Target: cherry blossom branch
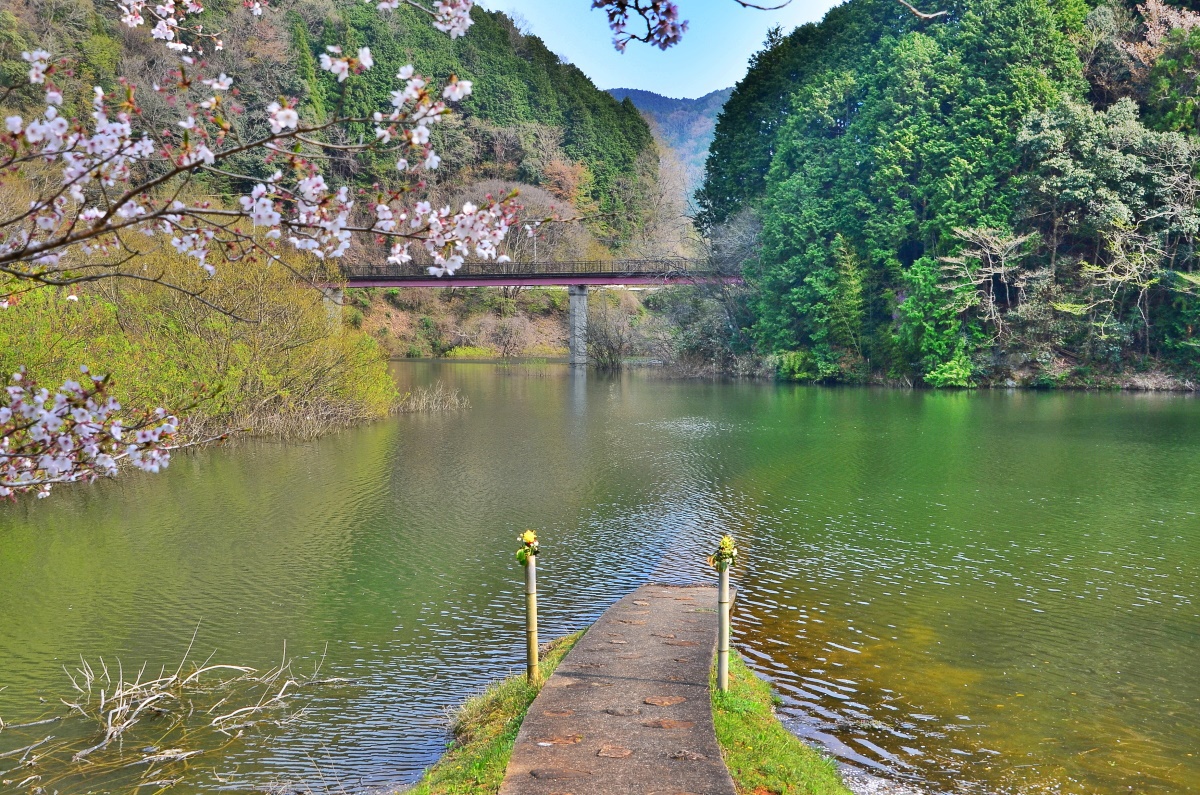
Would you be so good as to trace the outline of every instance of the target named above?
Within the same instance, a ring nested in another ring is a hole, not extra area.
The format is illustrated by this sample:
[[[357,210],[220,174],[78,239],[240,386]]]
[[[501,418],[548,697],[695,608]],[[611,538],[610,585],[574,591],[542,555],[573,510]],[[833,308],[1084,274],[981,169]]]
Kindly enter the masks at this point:
[[[469,253],[486,260],[498,258],[497,249],[514,217],[503,199],[481,208],[469,204],[457,213],[420,204],[411,209],[394,206],[411,185],[376,199],[371,207],[377,218],[373,227],[352,226],[348,221],[354,204],[347,188],[331,189],[313,163],[313,149],[359,152],[370,150],[398,153],[397,170],[406,177],[438,168],[441,160],[430,144],[430,126],[450,112],[446,102],[456,102],[471,94],[472,83],[452,77],[438,98],[429,81],[407,66],[397,74],[404,87],[392,92],[392,113],[360,117],[339,117],[318,125],[300,126],[294,100],[272,103],[266,110],[272,134],[241,143],[222,115],[222,95],[234,82],[226,75],[198,81],[180,69],[176,85],[182,96],[197,82],[213,90],[203,101],[185,103],[190,115],[176,123],[181,130],[154,143],[146,134],[136,137],[134,122],[140,118],[133,86],[125,86],[125,98],[113,110],[103,90],[95,89],[91,126],[67,123],[56,110],[63,97],[51,84],[47,86],[47,109],[42,119],[7,118],[1,142],[12,152],[1,166],[35,158],[63,164],[63,185],[16,217],[0,222],[0,267],[11,276],[49,283],[74,278],[57,276],[72,265],[61,258],[73,248],[87,256],[127,246],[120,233],[169,234],[176,251],[194,257],[210,275],[215,269],[207,259],[214,246],[229,250],[250,239],[231,224],[216,223],[216,215],[248,221],[267,240],[279,240],[286,234],[288,243],[321,259],[341,256],[348,248],[352,231],[364,231],[384,238],[405,240],[392,246],[392,257],[409,261],[408,245],[419,241],[440,273],[453,273]],[[180,186],[168,203],[156,198],[160,188],[210,170],[253,183],[255,179],[216,167],[234,156],[253,151],[265,151],[268,160],[284,160],[293,179],[285,183],[282,170],[237,200],[241,210],[227,211],[179,201]],[[368,47],[346,57],[337,46],[321,56],[321,66],[342,80],[375,65]],[[351,124],[374,124],[376,140],[362,145],[333,144],[312,137],[331,128]],[[31,83],[45,83],[56,67],[45,50],[26,53]],[[133,168],[157,164],[167,165],[154,177],[140,181],[132,178]],[[86,190],[102,200],[88,207]],[[234,146],[221,146],[226,138],[234,138]],[[195,64],[189,56],[182,56],[186,67]],[[114,199],[108,188],[122,189]],[[397,222],[409,221],[403,232]]]
[[[613,45],[620,52],[624,52],[630,41],[641,41],[665,50],[678,43],[688,28],[688,21],[680,21],[677,4],[668,0],[593,0],[591,8],[605,10],[609,25],[614,34]],[[640,35],[629,32],[628,27],[631,15],[638,17],[645,23],[646,33]]]
[[[742,0],[733,0],[743,7],[759,10],[779,10],[791,4],[792,0],[786,0],[778,5],[770,6],[764,6]]]
[[[641,41],[665,50],[680,42],[684,33],[688,30],[688,21],[680,21],[678,5],[668,0],[593,0],[591,8],[605,11],[610,27],[614,33],[613,42],[615,49],[623,53],[630,41]],[[786,0],[774,5],[764,5],[746,0],[733,0],[743,8],[768,11],[781,9],[791,4],[792,0]],[[631,33],[628,29],[631,15],[641,19],[647,30],[644,34]]]
[[[110,379],[92,375],[83,367],[83,383],[69,380],[53,393],[28,378],[24,370],[15,374],[0,396],[0,499],[14,499],[19,494],[34,493],[40,498],[48,496],[53,485],[115,476],[122,460],[143,471],[158,472],[168,465],[173,441],[177,433],[178,420],[161,409],[123,420],[120,404],[108,394]]]
[[[473,90],[470,82],[451,77],[438,95],[430,81],[408,66],[400,70],[390,109],[367,118],[337,117],[322,125],[301,126],[296,99],[281,99],[263,110],[272,134],[244,142],[226,116],[233,80],[224,74],[207,79],[190,54],[222,46],[219,34],[206,31],[194,18],[205,10],[198,0],[117,0],[126,26],[154,25],[150,34],[182,57],[173,86],[154,88],[187,114],[161,135],[143,120],[134,87],[123,80],[113,96],[94,88],[90,119],[68,120],[59,111],[64,99],[52,76],[65,64],[41,49],[23,53],[29,85],[45,87],[45,109],[33,118],[9,115],[0,134],[0,188],[10,179],[29,184],[21,170],[36,162],[61,170],[61,183],[40,193],[30,206],[0,223],[0,309],[31,289],[121,277],[162,284],[229,315],[203,297],[204,289],[191,289],[158,276],[123,271],[123,266],[141,253],[128,234],[167,238],[178,252],[192,257],[211,276],[210,252],[221,251],[229,263],[261,252],[279,262],[277,248],[283,241],[322,260],[343,255],[354,233],[393,242],[390,261],[411,261],[410,246],[420,246],[433,262],[431,273],[453,273],[468,255],[501,261],[497,251],[514,219],[513,194],[479,207],[468,203],[457,213],[422,202],[407,208],[401,199],[424,184],[422,173],[438,168],[441,160],[430,143],[430,128]],[[167,466],[171,451],[224,437],[177,444],[178,420],[162,409],[126,417],[108,391],[109,378],[89,375],[85,366],[83,382],[67,381],[55,392],[38,388],[22,369],[0,395],[0,499],[31,493],[45,498],[53,485],[114,476],[121,461],[154,473]],[[365,204],[370,223],[350,222],[354,205],[348,187],[331,188],[313,163],[325,151],[357,153],[370,150],[394,154],[402,188],[377,191]],[[469,30],[474,0],[437,0],[428,7],[414,0],[375,0],[380,9],[396,9],[402,3],[430,14],[434,27],[457,39]],[[187,188],[198,175],[208,172],[254,187],[228,208],[186,199]],[[341,81],[375,66],[368,47],[346,56],[334,45],[320,56],[320,66]],[[266,181],[219,167],[236,156],[256,152],[281,167]],[[352,124],[374,125],[375,141],[348,146],[320,140],[323,131]],[[262,14],[263,2],[245,0],[252,13]],[[17,89],[0,87],[0,102]]]

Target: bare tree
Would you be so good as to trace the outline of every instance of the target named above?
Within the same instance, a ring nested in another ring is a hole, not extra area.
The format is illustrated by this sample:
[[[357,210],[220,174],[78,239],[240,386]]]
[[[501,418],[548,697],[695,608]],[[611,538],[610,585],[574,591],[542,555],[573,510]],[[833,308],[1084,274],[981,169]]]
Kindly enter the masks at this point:
[[[514,358],[521,355],[529,347],[532,334],[531,324],[527,318],[520,316],[493,319],[489,319],[486,330],[486,338],[503,359]]]
[[[693,212],[688,203],[689,179],[687,170],[677,153],[662,137],[657,124],[647,117],[656,140],[658,161],[658,178],[655,191],[648,197],[647,221],[638,231],[628,247],[633,257],[660,257],[664,256],[687,257],[694,256],[702,245],[691,216]]]
[[[633,318],[617,297],[610,292],[598,292],[590,303],[587,327],[587,342],[588,358],[598,369],[612,371],[620,369],[624,361],[633,351],[637,336]]]
[[[997,337],[1004,331],[1003,310],[1026,299],[1026,287],[1033,281],[1050,276],[1049,270],[1030,271],[1019,267],[1026,254],[1025,245],[1037,236],[1030,234],[1015,236],[1005,231],[985,228],[975,229],[955,228],[955,236],[968,245],[957,256],[941,258],[944,277],[943,289],[950,293],[950,305],[961,313],[979,305],[984,320],[995,327]],[[964,292],[963,287],[972,288]]]

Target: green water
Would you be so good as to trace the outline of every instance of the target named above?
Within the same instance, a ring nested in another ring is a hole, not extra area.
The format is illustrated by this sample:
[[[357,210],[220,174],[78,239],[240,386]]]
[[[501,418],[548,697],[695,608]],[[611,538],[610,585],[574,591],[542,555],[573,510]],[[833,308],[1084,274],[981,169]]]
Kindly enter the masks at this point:
[[[0,506],[0,713],[12,725],[50,712],[70,686],[61,667],[81,656],[174,666],[199,625],[195,648],[217,661],[266,666],[288,653],[350,683],[296,695],[306,715],[287,730],[250,731],[219,758],[199,756],[176,791],[247,790],[285,782],[357,792],[409,783],[445,748],[445,709],[520,665],[523,645],[516,534],[527,526],[541,531],[542,632],[546,638],[585,625],[618,596],[648,579],[704,579],[703,559],[723,531],[740,538],[738,645],[784,697],[781,718],[852,765],[924,783],[932,791],[983,793],[1200,793],[1200,402],[1185,397],[1025,393],[929,393],[666,381],[638,371],[613,379],[572,377],[563,366],[397,364],[397,378],[406,385],[442,380],[471,397],[465,413],[402,417],[307,444],[254,444],[177,457],[166,473],[58,491],[52,500]],[[0,754],[42,736],[30,729],[0,731]],[[0,779],[12,779],[10,760],[0,758]]]

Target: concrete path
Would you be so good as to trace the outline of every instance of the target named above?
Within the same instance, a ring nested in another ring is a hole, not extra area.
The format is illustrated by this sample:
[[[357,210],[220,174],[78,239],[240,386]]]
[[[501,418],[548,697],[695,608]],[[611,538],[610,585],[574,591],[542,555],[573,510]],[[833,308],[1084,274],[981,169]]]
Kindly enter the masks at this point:
[[[567,655],[531,706],[518,735],[500,795],[735,795],[734,785],[720,755],[713,726],[708,681],[717,638],[717,588],[646,585],[613,605]]]

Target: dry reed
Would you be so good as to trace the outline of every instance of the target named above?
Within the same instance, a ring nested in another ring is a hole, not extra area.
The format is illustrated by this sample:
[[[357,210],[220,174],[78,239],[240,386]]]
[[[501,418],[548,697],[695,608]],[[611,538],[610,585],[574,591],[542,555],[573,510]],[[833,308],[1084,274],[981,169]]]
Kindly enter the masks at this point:
[[[432,386],[420,387],[403,395],[397,403],[396,411],[402,413],[430,412],[464,410],[470,407],[469,399],[457,389],[449,389],[441,381],[437,381]]]

